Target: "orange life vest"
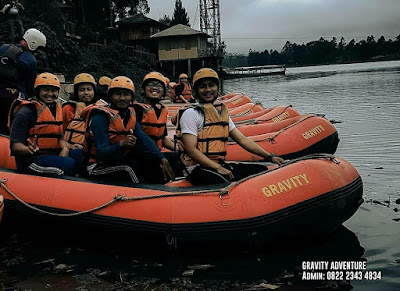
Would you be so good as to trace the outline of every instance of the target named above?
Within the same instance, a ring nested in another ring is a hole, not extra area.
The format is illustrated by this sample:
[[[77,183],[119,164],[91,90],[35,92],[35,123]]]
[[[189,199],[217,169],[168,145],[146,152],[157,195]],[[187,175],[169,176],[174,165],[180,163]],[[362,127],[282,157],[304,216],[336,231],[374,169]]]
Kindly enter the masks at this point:
[[[171,101],[175,102],[176,99],[175,90],[176,85],[175,85],[171,87],[170,88],[168,93],[167,95],[169,99],[170,97]]]
[[[85,121],[81,116],[81,113],[86,106],[87,105],[83,102],[79,102],[69,101],[71,102],[64,103],[63,106],[68,105],[66,104],[72,105],[75,109],[75,114],[73,118],[71,119],[66,128],[64,134],[64,140],[72,144],[79,144],[83,145],[85,138],[85,130],[86,126]]]
[[[9,125],[10,125],[17,111],[24,106],[31,106],[37,112],[37,119],[35,125],[29,129],[29,138],[34,144],[36,141],[39,148],[39,153],[45,153],[52,152],[57,153],[61,150],[60,141],[62,137],[63,130],[62,125],[62,109],[60,104],[56,102],[56,117],[54,117],[47,105],[37,100],[32,99],[30,100],[16,99],[12,104],[9,117]]]
[[[155,143],[159,149],[162,149],[162,140],[165,132],[168,115],[168,110],[165,105],[161,104],[161,113],[158,119],[154,109],[151,105],[140,103],[134,103],[143,108],[143,115],[142,119],[140,123],[143,130]]]
[[[107,129],[110,146],[126,138],[129,133],[130,129],[135,130],[136,122],[136,116],[135,112],[133,108],[129,107],[130,113],[130,117],[128,122],[126,126],[125,126],[121,117],[118,111],[106,106],[93,105],[95,106],[88,106],[82,111],[81,116],[86,119],[86,128],[88,128],[92,118],[95,114],[101,111],[106,113],[110,121],[108,131]],[[86,130],[85,136],[85,140],[83,148],[83,152],[90,165],[97,162],[95,145],[93,133],[90,130]],[[124,154],[128,153],[126,151]]]
[[[183,144],[180,124],[180,120],[183,114],[188,108],[192,108],[196,110],[201,110],[204,114],[204,126],[198,133],[197,140],[198,138],[197,149],[209,158],[215,162],[225,159],[229,134],[229,115],[228,108],[223,104],[218,104],[214,105],[210,103],[206,104],[201,104],[186,106],[178,111],[178,121],[175,138],[177,142]],[[192,160],[185,152],[181,157],[183,163],[187,166],[198,164],[193,160]]]
[[[189,100],[193,99],[192,92],[192,88],[190,84],[188,83],[184,84],[178,83],[178,84],[174,86],[173,91],[170,90],[170,93],[169,97],[176,103],[180,103],[184,102],[176,95],[176,86],[180,85],[184,85],[184,87],[181,95],[187,100]]]
[[[192,88],[190,84],[189,83],[185,83],[187,84],[184,84],[184,88],[182,94],[183,97],[187,100],[189,100],[193,98],[192,95]]]

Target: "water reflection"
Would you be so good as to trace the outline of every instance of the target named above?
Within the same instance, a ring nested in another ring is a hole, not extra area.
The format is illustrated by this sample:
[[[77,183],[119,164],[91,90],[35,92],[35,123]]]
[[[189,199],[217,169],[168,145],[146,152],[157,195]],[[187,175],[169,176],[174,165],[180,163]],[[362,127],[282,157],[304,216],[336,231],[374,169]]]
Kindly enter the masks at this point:
[[[153,282],[157,285],[168,284],[176,278],[189,278],[194,282],[205,284],[211,280],[222,282],[235,282],[240,285],[266,281],[276,283],[323,286],[328,282],[317,281],[312,283],[302,281],[302,261],[361,261],[365,251],[354,233],[342,225],[335,233],[323,239],[311,241],[289,241],[259,249],[239,248],[234,244],[229,244],[215,248],[210,248],[203,245],[187,245],[174,251],[169,251],[157,244],[151,242],[145,243],[128,234],[114,233],[110,237],[90,231],[83,233],[70,230],[55,229],[52,233],[28,230],[16,233],[9,229],[0,244],[1,253],[0,277],[7,286],[23,286],[27,284],[36,285],[46,282],[53,275],[62,276],[68,284],[77,284],[76,279],[79,278],[88,284],[88,278],[99,280],[113,284],[122,276],[125,282],[135,282],[145,279],[146,282]],[[349,287],[350,282],[340,282]],[[64,286],[58,281],[58,287]],[[68,280],[66,274],[71,274]]]

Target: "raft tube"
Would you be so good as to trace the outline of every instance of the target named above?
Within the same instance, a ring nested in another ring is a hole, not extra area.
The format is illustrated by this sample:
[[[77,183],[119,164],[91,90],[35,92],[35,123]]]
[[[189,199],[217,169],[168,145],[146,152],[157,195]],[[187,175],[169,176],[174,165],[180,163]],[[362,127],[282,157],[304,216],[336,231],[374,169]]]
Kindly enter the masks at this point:
[[[229,114],[231,117],[234,116],[241,116],[250,114],[264,110],[264,107],[259,103],[254,103],[250,102],[240,106],[229,109]]]
[[[172,182],[166,185],[139,184],[135,185],[112,185],[81,178],[72,178],[66,179],[20,174],[13,170],[0,169],[0,175],[7,181],[0,186],[0,191],[7,204],[7,213],[14,212],[20,215],[28,215],[31,220],[38,215],[50,222],[55,220],[70,224],[88,225],[133,232],[137,235],[137,239],[144,239],[146,234],[178,239],[211,240],[231,240],[237,237],[248,238],[249,235],[267,239],[279,239],[284,235],[297,236],[321,235],[333,231],[352,216],[362,202],[362,181],[356,169],[343,159],[327,155],[318,155],[313,157],[307,157],[233,183],[204,186],[192,186],[185,181]],[[32,206],[23,205],[20,200]],[[46,222],[42,227],[49,227]]]
[[[225,104],[228,108],[229,109],[233,108],[252,102],[250,98],[248,96],[244,95],[238,95],[236,96],[235,96],[226,100],[221,100],[221,102]]]
[[[277,122],[293,117],[301,115],[299,112],[289,105],[290,106],[276,106],[257,112],[241,116],[231,116],[232,120],[237,126],[251,124],[264,123],[273,122]]]
[[[266,133],[277,132],[283,128],[287,127],[300,121],[306,118],[315,117],[321,116],[319,115],[311,114],[307,114],[305,115],[301,115],[286,119],[276,122],[269,123],[249,124],[244,124],[240,125],[237,127],[240,132],[246,136],[252,136],[264,134]]]
[[[311,115],[283,128],[277,132],[268,133],[260,135],[250,136],[248,137],[255,142],[266,151],[271,152],[285,159],[292,159],[314,153],[325,153],[332,154],[336,151],[339,140],[338,134],[335,127],[326,119],[322,117]],[[247,151],[234,142],[228,142],[228,146],[226,159],[230,161],[260,161],[262,158]]]
[[[0,222],[2,221],[4,209],[4,198],[0,193]]]

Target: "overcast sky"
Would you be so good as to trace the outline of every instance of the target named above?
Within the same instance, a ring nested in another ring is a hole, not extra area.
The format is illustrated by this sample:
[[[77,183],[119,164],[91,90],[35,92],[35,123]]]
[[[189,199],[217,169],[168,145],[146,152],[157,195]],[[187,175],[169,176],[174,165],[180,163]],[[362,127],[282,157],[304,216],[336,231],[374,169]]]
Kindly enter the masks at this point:
[[[339,40],[343,35],[348,43],[353,38],[357,41],[364,39],[369,35],[374,35],[376,40],[382,35],[387,39],[393,39],[400,34],[400,0],[220,0],[221,26],[221,33],[222,39],[227,45],[227,51],[233,53],[248,53],[249,49],[257,50],[274,49],[280,51],[287,40],[293,43],[301,44],[318,39],[322,36],[330,40],[335,35]],[[148,16],[157,20],[165,14],[172,16],[176,0],[148,0],[151,10]],[[183,4],[189,15],[192,28],[199,30],[199,0],[182,0]]]

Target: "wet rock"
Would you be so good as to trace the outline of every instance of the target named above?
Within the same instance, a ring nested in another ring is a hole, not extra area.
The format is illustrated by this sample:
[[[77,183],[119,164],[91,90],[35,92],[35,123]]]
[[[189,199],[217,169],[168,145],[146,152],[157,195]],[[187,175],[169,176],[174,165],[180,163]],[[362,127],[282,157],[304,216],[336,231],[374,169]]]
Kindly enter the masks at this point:
[[[66,271],[68,268],[69,267],[65,264],[61,264],[57,265],[54,269],[57,271]]]
[[[383,169],[383,167],[377,167],[374,169]]]
[[[196,270],[185,270],[182,275],[185,276],[193,276],[193,275],[195,271]]]
[[[245,289],[246,291],[261,290],[274,290],[279,288],[281,286],[275,285],[274,285],[266,283],[260,283],[260,284],[250,287],[252,288]]]
[[[191,270],[205,270],[210,268],[214,268],[216,266],[208,264],[204,264],[202,265],[192,265],[187,267]]]

